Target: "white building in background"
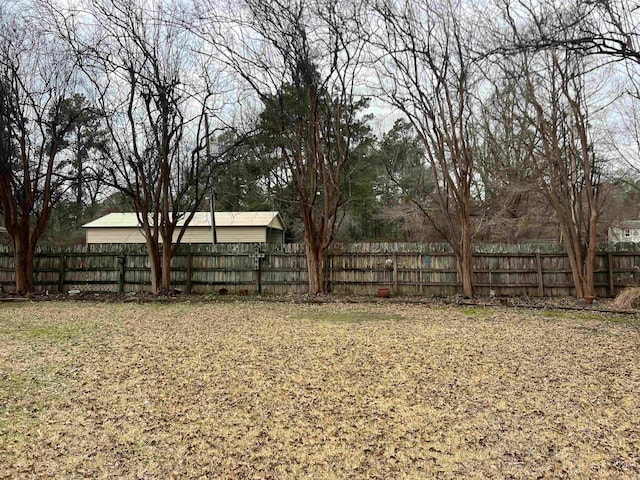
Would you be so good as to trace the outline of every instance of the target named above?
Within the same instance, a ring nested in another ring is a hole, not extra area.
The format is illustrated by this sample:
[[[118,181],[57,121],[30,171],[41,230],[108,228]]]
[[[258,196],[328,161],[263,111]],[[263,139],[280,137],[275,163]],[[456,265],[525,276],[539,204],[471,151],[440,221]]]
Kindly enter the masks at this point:
[[[640,220],[626,220],[628,221],[623,221],[610,228],[608,232],[608,239],[609,243],[614,243],[629,242],[640,243]]]
[[[217,243],[284,243],[284,235],[285,227],[279,212],[271,211],[259,212],[215,212]],[[144,235],[136,214],[132,212],[124,213],[110,213],[84,225],[87,244],[120,244],[145,243]],[[211,212],[196,212],[182,239],[181,244],[203,244],[212,242]]]

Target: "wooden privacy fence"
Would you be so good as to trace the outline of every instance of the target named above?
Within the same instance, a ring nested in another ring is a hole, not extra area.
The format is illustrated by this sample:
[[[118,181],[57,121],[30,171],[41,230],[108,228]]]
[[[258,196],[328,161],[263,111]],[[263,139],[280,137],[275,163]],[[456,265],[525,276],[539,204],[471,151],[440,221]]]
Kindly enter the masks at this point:
[[[329,256],[328,271],[331,290],[335,293],[373,295],[380,286],[389,286],[395,295],[453,295],[462,291],[454,255],[441,244],[337,244]],[[304,244],[280,245],[236,244],[213,246],[184,246],[172,262],[172,285],[188,293],[218,292],[222,287],[233,293],[244,291],[269,294],[306,293],[308,287]],[[38,252],[35,265],[36,289],[54,292],[71,290],[123,292],[148,290],[150,283],[149,261],[145,250],[139,246],[126,246],[103,245],[62,250],[44,249]],[[474,255],[474,279],[478,296],[486,296],[493,290],[497,296],[574,296],[570,265],[567,256],[556,247],[480,245]],[[596,261],[596,295],[602,297],[616,295],[620,290],[640,280],[640,249],[613,251],[603,245]],[[0,249],[0,283],[10,291],[14,282],[13,255],[6,246]]]

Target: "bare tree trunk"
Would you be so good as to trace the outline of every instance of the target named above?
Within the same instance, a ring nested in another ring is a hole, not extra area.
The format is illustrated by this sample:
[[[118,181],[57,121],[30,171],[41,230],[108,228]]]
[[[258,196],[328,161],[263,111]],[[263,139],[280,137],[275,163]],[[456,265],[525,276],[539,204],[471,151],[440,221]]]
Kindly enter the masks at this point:
[[[466,208],[460,218],[461,233],[460,252],[461,252],[460,265],[459,267],[462,279],[463,295],[466,297],[474,297],[473,268],[472,240],[471,229],[471,225],[469,212]]]
[[[171,248],[171,242],[166,240],[163,241],[162,260],[162,271],[161,280],[162,292],[169,292],[171,289],[171,263],[172,259]]]
[[[595,296],[595,271],[597,247],[597,228],[599,221],[599,215],[597,210],[593,210],[590,215],[589,228],[589,242],[587,250],[586,263],[585,269],[586,271],[585,296]]]
[[[155,294],[159,293],[162,283],[162,272],[161,257],[158,244],[155,238],[148,234],[146,243],[150,267],[151,292]]]
[[[306,256],[308,269],[309,291],[310,294],[317,294],[322,292],[322,278],[320,266],[318,261],[317,252],[309,243],[306,243]]]
[[[14,259],[16,286],[17,293],[20,295],[29,295],[33,293],[34,289],[33,267],[34,265],[35,249],[30,247],[28,239],[28,231],[25,239],[22,231],[18,233],[14,239]]]
[[[306,247],[306,256],[308,269],[309,283],[309,294],[318,294],[328,291],[328,280],[326,277],[326,250],[321,247],[312,239],[308,239],[305,241]]]
[[[569,227],[563,226],[563,239],[572,270],[572,276],[577,297],[582,298],[589,296],[595,296],[595,268],[597,248],[597,236],[598,212],[595,211],[590,214],[588,232],[588,242],[585,246],[576,235],[579,235],[579,230],[577,225],[572,225]],[[568,232],[566,228],[572,228],[575,232]]]
[[[584,260],[581,254],[580,245],[575,243],[575,236],[568,230],[572,228],[561,221],[560,222],[564,242],[571,268],[574,285],[577,297],[582,298],[586,295],[585,290],[583,269],[584,265]]]

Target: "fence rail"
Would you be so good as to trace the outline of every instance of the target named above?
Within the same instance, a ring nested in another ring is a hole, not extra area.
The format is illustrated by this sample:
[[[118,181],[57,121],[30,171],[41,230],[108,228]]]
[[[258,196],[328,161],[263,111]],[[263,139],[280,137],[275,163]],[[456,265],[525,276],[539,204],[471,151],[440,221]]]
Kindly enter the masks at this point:
[[[388,244],[339,244],[329,254],[328,271],[332,292],[347,294],[375,294],[380,286],[388,286],[397,295],[452,295],[462,291],[455,256],[441,245],[392,243]],[[238,245],[184,246],[172,261],[172,285],[189,293],[206,293],[225,288],[231,293],[243,291],[277,294],[306,293],[308,280],[303,244],[268,245],[236,244]],[[54,292],[70,290],[123,292],[147,290],[150,284],[150,268],[146,252],[139,247],[122,247],[110,245],[85,247],[63,250],[40,250],[35,260],[35,284],[38,289]],[[561,251],[532,251],[530,246],[507,246],[478,245],[474,254],[474,281],[478,295],[488,295],[491,290],[500,296],[528,295],[533,296],[571,296],[575,293],[568,257]],[[614,296],[622,289],[640,281],[640,248],[623,251],[610,251],[605,245],[597,255],[595,272],[596,296]],[[0,247],[0,283],[9,289],[14,282],[13,255],[7,247]]]

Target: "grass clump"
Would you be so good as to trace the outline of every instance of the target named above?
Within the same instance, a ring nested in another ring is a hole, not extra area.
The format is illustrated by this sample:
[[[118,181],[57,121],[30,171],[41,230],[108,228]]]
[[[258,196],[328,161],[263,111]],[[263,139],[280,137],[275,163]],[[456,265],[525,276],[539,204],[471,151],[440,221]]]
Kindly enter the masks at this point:
[[[619,309],[635,309],[640,308],[640,287],[631,287],[624,290],[616,297],[612,303],[612,306]]]

